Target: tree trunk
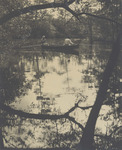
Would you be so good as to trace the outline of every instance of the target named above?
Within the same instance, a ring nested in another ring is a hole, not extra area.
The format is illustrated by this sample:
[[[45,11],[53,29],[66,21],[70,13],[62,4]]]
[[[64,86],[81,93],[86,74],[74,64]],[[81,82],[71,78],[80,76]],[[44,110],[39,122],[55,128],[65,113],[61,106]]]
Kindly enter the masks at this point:
[[[121,41],[122,39],[122,35],[121,35],[121,40],[120,38],[119,36],[116,42],[113,47],[112,51],[110,55],[109,60],[106,67],[104,72],[103,75],[102,83],[101,84],[97,95],[96,100],[93,107],[91,111],[86,125],[84,131],[79,145],[78,150],[91,150],[95,148],[93,148],[94,138],[94,132],[97,119],[102,105],[104,100],[105,100],[108,87],[109,80],[111,76],[113,69],[115,66],[119,55],[120,49],[121,48],[122,48],[121,46],[120,48],[120,39]]]

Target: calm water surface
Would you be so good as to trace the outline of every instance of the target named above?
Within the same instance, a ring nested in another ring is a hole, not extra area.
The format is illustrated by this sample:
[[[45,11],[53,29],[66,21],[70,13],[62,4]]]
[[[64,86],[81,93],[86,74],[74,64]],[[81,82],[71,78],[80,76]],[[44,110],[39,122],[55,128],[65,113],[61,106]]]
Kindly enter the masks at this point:
[[[102,73],[105,67],[110,51],[110,46],[97,43],[89,47],[89,45],[81,43],[79,50],[79,55],[66,54],[62,53],[45,51],[46,52],[41,51],[37,53],[31,52],[21,52],[16,55],[17,60],[12,65],[14,69],[13,73],[21,77],[22,79],[22,83],[18,90],[21,94],[15,95],[9,105],[13,108],[24,111],[29,113],[40,114],[63,114],[71,108],[80,100],[79,106],[89,106],[93,105],[95,100],[99,85],[101,81]],[[14,119],[15,119],[14,123],[11,128],[6,126],[3,130],[6,138],[5,145],[8,147],[58,147],[72,145],[78,142],[80,135],[79,135],[73,134],[78,132],[81,135],[82,131],[77,125],[66,119],[60,119],[56,121],[52,121],[48,120],[43,121],[31,119],[26,119],[15,116]],[[69,115],[74,117],[76,121],[80,123],[84,126],[88,118],[89,113],[90,109],[84,111],[78,108]],[[110,121],[106,123],[102,118],[98,118],[96,129],[99,129],[101,133],[106,133],[106,126],[112,122]],[[105,114],[111,111],[111,108],[108,106],[102,106],[101,114]],[[66,135],[68,137],[74,136],[75,140],[67,140],[67,138],[63,144],[63,135]],[[71,141],[75,142],[71,144]]]

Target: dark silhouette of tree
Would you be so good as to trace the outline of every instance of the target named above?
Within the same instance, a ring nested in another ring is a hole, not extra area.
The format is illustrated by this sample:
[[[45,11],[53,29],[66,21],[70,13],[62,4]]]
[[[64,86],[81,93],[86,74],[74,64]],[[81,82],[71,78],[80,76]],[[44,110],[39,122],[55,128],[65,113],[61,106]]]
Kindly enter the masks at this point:
[[[113,70],[116,65],[117,60],[120,52],[121,47],[122,48],[121,44],[122,38],[122,32],[117,38],[117,39],[113,45],[112,51],[105,69],[103,75],[102,80],[95,102],[93,106],[84,107],[80,107],[82,109],[87,109],[92,108],[87,122],[85,127],[84,127],[80,124],[72,117],[69,114],[74,111],[77,107],[79,107],[79,101],[75,106],[65,113],[61,115],[52,115],[34,114],[26,113],[22,111],[16,110],[7,106],[0,102],[0,108],[5,111],[6,111],[10,114],[15,114],[21,117],[29,118],[40,119],[44,120],[47,119],[56,120],[62,118],[66,118],[78,125],[83,131],[83,134],[80,142],[77,148],[79,150],[91,150],[95,149],[93,145],[94,141],[94,132],[97,119],[102,105],[106,97],[109,81],[112,74]],[[74,16],[80,21],[80,15],[86,15],[97,18],[106,20],[117,24],[121,26],[121,23],[118,23],[116,20],[102,16],[98,16],[93,14],[84,12],[78,13],[77,13],[69,7],[70,5],[71,4],[75,2],[75,0],[68,0],[70,1],[60,2],[48,3],[44,4],[26,7],[21,9],[15,10],[5,15],[1,18],[0,19],[0,25],[2,25],[11,19],[27,13],[31,11],[43,9],[52,8],[63,8],[69,12]]]

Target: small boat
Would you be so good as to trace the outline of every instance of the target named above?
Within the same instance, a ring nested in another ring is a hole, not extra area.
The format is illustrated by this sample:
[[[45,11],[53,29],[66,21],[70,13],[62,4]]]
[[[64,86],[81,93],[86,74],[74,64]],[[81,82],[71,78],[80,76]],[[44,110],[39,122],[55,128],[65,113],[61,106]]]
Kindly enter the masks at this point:
[[[49,51],[62,52],[68,54],[74,54],[78,55],[79,53],[76,49],[80,46],[78,45],[42,45],[41,48],[46,51],[47,49],[47,51],[51,50]]]
[[[80,46],[78,45],[74,45],[76,44],[72,45],[42,45],[41,47],[44,49],[58,49],[63,50],[61,49],[65,50],[63,49],[67,50],[76,49]]]
[[[51,51],[60,52],[68,54],[73,54],[78,55],[79,53],[76,49],[80,46],[78,45],[73,44],[75,45],[43,45],[39,44],[37,45],[33,45],[23,46],[18,49],[24,50],[22,49],[26,50],[33,51],[37,50],[36,51],[40,49],[40,48],[44,51]]]

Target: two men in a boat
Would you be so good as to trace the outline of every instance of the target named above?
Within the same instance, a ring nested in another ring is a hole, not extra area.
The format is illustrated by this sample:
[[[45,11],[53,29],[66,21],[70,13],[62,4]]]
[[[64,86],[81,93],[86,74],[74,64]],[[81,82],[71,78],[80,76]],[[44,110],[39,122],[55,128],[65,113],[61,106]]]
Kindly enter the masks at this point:
[[[74,44],[71,40],[70,38],[66,38],[64,41],[64,44],[62,45],[68,45],[66,46],[74,45]],[[45,35],[43,35],[41,39],[41,45],[49,45],[47,42]]]

